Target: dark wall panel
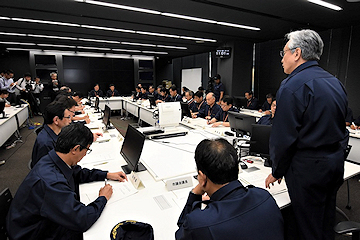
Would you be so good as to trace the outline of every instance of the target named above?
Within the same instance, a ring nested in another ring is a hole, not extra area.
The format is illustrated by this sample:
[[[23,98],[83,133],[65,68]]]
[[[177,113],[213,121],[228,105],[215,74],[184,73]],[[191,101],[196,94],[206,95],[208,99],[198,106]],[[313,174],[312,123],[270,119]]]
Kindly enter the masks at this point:
[[[14,72],[14,79],[16,82],[19,78],[23,77],[24,73],[28,72],[32,73],[31,72],[29,61],[29,52],[21,51],[11,51],[9,52],[1,51],[0,58],[0,66],[1,70],[12,69]]]

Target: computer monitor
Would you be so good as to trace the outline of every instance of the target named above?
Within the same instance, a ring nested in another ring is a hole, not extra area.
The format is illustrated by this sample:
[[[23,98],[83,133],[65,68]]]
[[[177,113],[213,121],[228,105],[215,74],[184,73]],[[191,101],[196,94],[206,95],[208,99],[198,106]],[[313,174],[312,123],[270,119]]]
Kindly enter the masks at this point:
[[[228,112],[229,123],[230,123],[231,130],[236,132],[238,137],[239,136],[246,135],[250,136],[252,131],[252,124],[255,124],[256,122],[256,118],[252,116],[246,115],[244,114],[231,111]]]
[[[157,106],[156,105],[155,96],[153,95],[148,95],[148,97],[150,104],[150,109],[154,109],[152,108]]]
[[[95,114],[96,113],[101,113],[101,111],[99,109],[99,97],[96,97],[95,100],[95,104],[94,106],[96,110]]]
[[[1,115],[0,119],[2,119],[7,118],[4,110],[5,108],[5,101],[1,101],[0,104],[0,117]]]
[[[191,114],[188,103],[184,102],[180,102],[181,104],[182,114],[182,118],[186,116],[187,117],[191,118]]]
[[[160,127],[174,127],[178,126],[181,121],[181,109],[180,102],[166,102],[164,103],[160,103],[158,104],[159,112],[159,123]]]
[[[145,139],[145,135],[138,131],[133,126],[129,125],[128,126],[127,131],[124,140],[120,153],[124,159],[127,163],[127,165],[121,167],[126,174],[132,173],[130,172],[133,171],[137,172],[146,170],[145,166],[140,163],[139,162],[143,147]]]
[[[104,124],[106,129],[113,129],[113,127],[111,127],[110,122],[111,112],[111,108],[107,105],[105,105],[104,115],[102,119],[102,120]]]
[[[252,133],[250,143],[250,155],[255,155],[263,157],[265,160],[264,166],[271,166],[271,163],[269,149],[269,142],[272,126],[270,125],[252,124]]]
[[[245,108],[247,105],[247,99],[245,97],[239,96],[234,96],[234,104],[237,108],[241,109],[239,108]]]

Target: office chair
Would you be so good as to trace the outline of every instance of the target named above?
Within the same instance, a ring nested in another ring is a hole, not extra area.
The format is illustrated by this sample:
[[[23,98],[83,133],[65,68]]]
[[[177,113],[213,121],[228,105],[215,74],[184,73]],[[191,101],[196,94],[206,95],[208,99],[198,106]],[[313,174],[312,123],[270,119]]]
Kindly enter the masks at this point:
[[[352,233],[352,240],[359,240],[360,238],[360,223],[351,221],[344,221],[339,223],[334,227],[334,231],[339,234],[343,234]]]
[[[9,210],[12,199],[12,196],[10,191],[9,188],[5,188],[0,194],[0,240],[7,240],[6,221],[6,216]]]
[[[40,126],[35,129],[34,128],[34,132],[37,136],[44,127],[44,125],[42,125]],[[31,170],[32,169],[31,164],[32,160],[31,157],[28,163],[28,169]]]

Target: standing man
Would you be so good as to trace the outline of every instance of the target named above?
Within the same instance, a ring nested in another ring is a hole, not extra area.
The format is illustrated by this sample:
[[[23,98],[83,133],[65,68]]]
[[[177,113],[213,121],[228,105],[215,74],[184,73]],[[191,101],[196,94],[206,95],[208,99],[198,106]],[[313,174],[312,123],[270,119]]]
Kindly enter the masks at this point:
[[[213,79],[214,79],[215,84],[214,87],[214,94],[216,99],[216,103],[220,105],[220,102],[223,98],[225,90],[225,88],[222,82],[221,83],[221,78],[220,74],[216,74]]]
[[[38,115],[41,115],[40,106],[40,93],[43,91],[44,87],[42,83],[41,84],[40,79],[37,75],[37,77],[35,77],[35,81],[34,88],[33,92],[32,92],[35,99],[35,104]]]
[[[61,85],[58,79],[57,78],[57,74],[56,72],[52,72],[51,74],[50,72],[51,82],[49,85],[51,98],[52,102],[55,98],[60,89]]]
[[[273,162],[272,172],[265,181],[266,187],[285,176],[289,193],[301,239],[311,240],[320,239],[334,239],[334,233],[336,197],[337,191],[343,182],[344,164],[344,152],[348,139],[348,134],[344,124],[347,111],[347,96],[343,86],[339,80],[318,66],[318,62],[323,50],[323,41],[315,31],[309,30],[293,31],[285,36],[288,41],[280,54],[282,58],[282,64],[285,73],[290,75],[281,84],[277,94],[277,102],[276,117],[274,118],[270,140],[270,155]]]
[[[6,70],[5,69],[4,74],[0,79],[0,90],[6,90],[9,92],[9,96],[8,99],[11,104],[15,104],[16,102],[16,98],[15,91],[16,83],[13,81],[14,73],[12,70]]]

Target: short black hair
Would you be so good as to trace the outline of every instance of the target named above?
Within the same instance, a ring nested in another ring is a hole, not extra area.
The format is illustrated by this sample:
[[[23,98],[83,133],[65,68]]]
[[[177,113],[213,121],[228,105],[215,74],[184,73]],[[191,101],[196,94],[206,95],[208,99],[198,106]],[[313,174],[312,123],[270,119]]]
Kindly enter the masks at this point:
[[[95,86],[99,86],[99,84],[97,82],[94,86],[95,88]]]
[[[87,146],[92,144],[93,142],[93,135],[89,128],[80,123],[73,123],[63,128],[60,133],[56,142],[55,149],[56,152],[65,153],[63,154],[69,153],[71,149],[75,147],[76,145],[80,145],[80,150],[81,150],[88,147]]]
[[[171,89],[173,91],[177,91],[177,89],[176,85],[173,84],[170,88],[169,91]]]
[[[274,98],[272,93],[268,93],[267,95],[266,93],[266,98]]]
[[[72,107],[77,105],[76,101],[74,99],[67,97],[69,96],[61,95],[57,95],[55,99],[55,101],[61,102],[61,103],[65,105],[67,109],[73,108]]]
[[[146,86],[142,86],[141,88],[147,91],[147,87]]]
[[[15,72],[11,69],[7,69],[9,70],[5,70],[4,73],[7,74],[12,74]]]
[[[76,92],[73,92],[73,96],[78,96],[79,98],[83,98],[84,94],[83,96],[82,92],[78,91],[74,91]]]
[[[141,87],[137,86],[136,89],[141,90]]]
[[[202,171],[213,183],[218,184],[224,184],[238,179],[239,169],[239,163],[237,153],[235,149],[227,140],[223,139],[212,139],[214,140],[205,139],[199,143],[195,151],[195,160],[198,171]]]
[[[60,120],[62,120],[64,116],[64,111],[68,108],[63,103],[58,101],[54,101],[47,105],[44,111],[43,117],[44,119],[44,124],[52,124],[53,122],[53,118],[56,116],[58,116]]]
[[[0,89],[0,94],[9,94],[8,90],[4,89],[2,89],[1,91]]]
[[[203,93],[201,91],[197,91],[194,95],[195,96],[200,97],[198,98],[203,97]]]
[[[115,87],[115,85],[114,84],[110,84],[109,87],[109,88],[113,86]]]
[[[160,89],[164,87],[162,85],[158,85],[157,88],[161,88]]]
[[[24,74],[24,77],[31,77],[31,74],[28,72]]]
[[[204,91],[205,89],[201,86],[199,86],[198,89],[200,91]]]
[[[185,86],[181,87],[183,88],[184,92],[189,91],[189,90],[190,89]]]
[[[230,104],[233,105],[233,98],[231,96],[227,95],[225,95],[222,100],[222,101],[228,105]]]
[[[168,89],[167,89],[163,87],[162,87],[160,91],[161,92],[165,92],[166,94],[170,94],[169,93]]]
[[[253,93],[250,89],[249,91],[244,92],[247,93],[250,95],[253,95]]]
[[[215,80],[219,79],[217,80],[221,80],[221,75],[220,74],[216,74],[213,79]]]

